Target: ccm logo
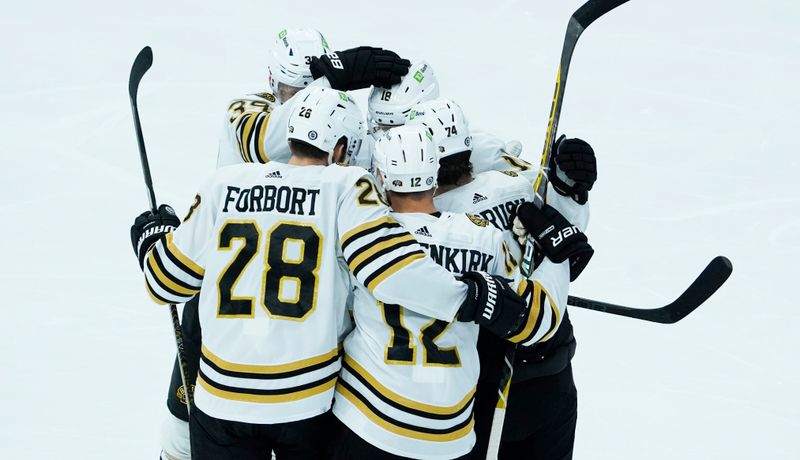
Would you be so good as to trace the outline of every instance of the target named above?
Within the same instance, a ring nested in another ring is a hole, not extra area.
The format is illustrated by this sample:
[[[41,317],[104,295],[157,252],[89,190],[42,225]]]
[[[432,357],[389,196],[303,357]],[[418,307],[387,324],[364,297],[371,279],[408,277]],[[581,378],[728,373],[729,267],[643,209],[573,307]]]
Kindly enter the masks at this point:
[[[575,234],[580,233],[580,230],[574,225],[561,230],[555,237],[551,237],[551,241],[554,248],[558,246],[565,239]]]
[[[332,66],[337,69],[343,70],[343,65],[337,53],[333,52],[335,53],[331,53],[327,54],[330,60]]]

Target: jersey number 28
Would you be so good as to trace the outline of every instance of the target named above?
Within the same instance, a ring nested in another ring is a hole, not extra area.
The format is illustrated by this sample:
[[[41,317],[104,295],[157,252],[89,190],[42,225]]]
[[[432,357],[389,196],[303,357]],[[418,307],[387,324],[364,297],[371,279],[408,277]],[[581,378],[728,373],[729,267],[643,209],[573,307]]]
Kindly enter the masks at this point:
[[[267,246],[259,290],[262,294],[258,302],[272,318],[303,321],[316,307],[317,274],[321,260],[322,237],[313,225],[290,222],[279,222],[268,231],[265,238]],[[242,275],[259,251],[261,240],[261,231],[256,221],[227,221],[220,230],[218,250],[231,251],[235,240],[243,241],[238,250],[218,278],[218,317],[233,318],[253,318],[255,297],[234,296],[234,290]],[[294,245],[295,251],[287,250]]]

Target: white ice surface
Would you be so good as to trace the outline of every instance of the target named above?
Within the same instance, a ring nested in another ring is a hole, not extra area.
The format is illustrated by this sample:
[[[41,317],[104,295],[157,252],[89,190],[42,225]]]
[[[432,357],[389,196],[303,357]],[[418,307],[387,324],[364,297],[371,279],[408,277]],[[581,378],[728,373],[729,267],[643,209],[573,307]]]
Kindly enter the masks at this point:
[[[133,2],[31,0],[5,3],[0,18],[0,187],[2,320],[0,324],[0,458],[119,459],[157,458],[160,419],[174,353],[168,312],[148,301],[127,234],[133,217],[147,207],[127,96],[127,80],[132,59],[145,43],[154,47],[155,63],[140,87],[141,115],[158,197],[184,213],[200,182],[213,171],[219,123],[227,99],[265,88],[265,54],[275,33],[285,25],[319,27],[336,49],[371,43],[428,60],[439,73],[443,94],[462,103],[473,125],[524,142],[524,157],[536,161],[540,152],[566,20],[581,1],[406,1],[401,3],[224,1],[208,2],[140,0]],[[577,309],[570,310],[579,345],[574,364],[580,399],[575,459],[800,459],[800,315],[796,298],[800,227],[797,150],[800,60],[800,3],[791,0],[745,1],[633,0],[591,26],[579,42],[570,71],[560,131],[590,140],[599,157],[600,178],[591,197],[594,212],[589,234],[597,253],[573,291],[577,295],[633,305],[656,306],[672,300],[715,254],[728,255],[736,266],[731,280],[707,304],[676,326],[654,325]]]

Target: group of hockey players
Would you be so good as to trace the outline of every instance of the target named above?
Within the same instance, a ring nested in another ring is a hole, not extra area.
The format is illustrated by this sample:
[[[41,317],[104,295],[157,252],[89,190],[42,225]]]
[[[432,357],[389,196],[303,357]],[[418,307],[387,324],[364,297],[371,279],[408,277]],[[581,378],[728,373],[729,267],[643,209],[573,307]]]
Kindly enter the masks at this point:
[[[540,208],[532,204],[539,168],[517,158],[522,146],[471,129],[458,103],[442,96],[432,67],[422,60],[413,63],[388,50],[366,46],[335,52],[317,30],[291,29],[280,31],[268,59],[269,91],[234,100],[228,107],[219,147],[218,170],[200,189],[182,223],[168,205],[137,216],[130,235],[152,299],[161,304],[185,303],[182,320],[188,375],[184,387],[176,358],[163,430],[161,459],[402,459],[485,459],[506,356],[514,349],[513,373],[498,458],[571,459],[578,406],[570,361],[576,346],[566,308],[568,284],[580,274],[593,253],[584,233],[588,220],[587,196],[597,176],[592,147],[578,139],[558,139],[549,168],[546,204]],[[536,264],[531,274],[521,274],[519,264],[525,243],[535,240]],[[371,88],[366,117],[347,91]]]

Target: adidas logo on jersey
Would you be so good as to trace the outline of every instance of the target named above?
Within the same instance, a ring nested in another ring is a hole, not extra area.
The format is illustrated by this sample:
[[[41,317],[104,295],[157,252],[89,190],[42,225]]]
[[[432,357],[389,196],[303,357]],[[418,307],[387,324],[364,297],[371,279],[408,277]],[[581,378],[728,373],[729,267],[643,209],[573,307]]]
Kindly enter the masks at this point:
[[[414,234],[428,237],[432,237],[432,235],[429,231],[426,226],[423,226],[415,231]]]
[[[475,193],[473,197],[473,204],[476,204],[482,201],[484,201],[488,199],[488,198],[484,196],[477,193]]]
[[[271,172],[264,177],[270,179],[282,179],[283,177],[280,172],[281,171],[275,171]]]

